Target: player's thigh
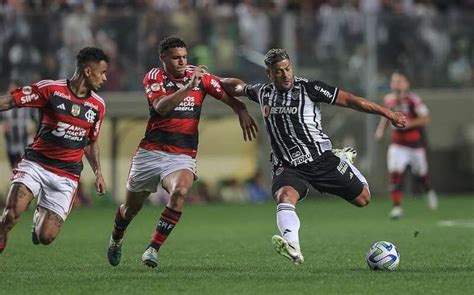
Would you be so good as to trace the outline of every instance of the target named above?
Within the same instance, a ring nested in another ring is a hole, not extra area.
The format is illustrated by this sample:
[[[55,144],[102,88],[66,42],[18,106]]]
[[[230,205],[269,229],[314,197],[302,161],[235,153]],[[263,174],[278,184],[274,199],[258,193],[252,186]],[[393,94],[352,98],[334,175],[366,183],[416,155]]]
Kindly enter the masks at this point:
[[[395,144],[391,144],[388,149],[387,156],[387,165],[389,173],[402,173],[407,167],[410,161],[411,156],[408,148]]]
[[[7,197],[5,209],[12,210],[16,217],[17,216],[24,212],[34,197],[32,192],[25,185],[21,183],[13,183],[11,186]]]
[[[413,149],[411,161],[411,163],[410,163],[413,174],[419,176],[423,176],[427,174],[428,172],[428,164],[425,149],[419,148],[421,149]]]
[[[65,221],[61,215],[48,209],[42,207],[38,207],[38,214],[36,226],[36,232],[39,236],[41,241],[49,240],[49,242],[56,237],[59,233]]]
[[[274,200],[278,203],[288,203],[295,204],[296,202],[305,198],[309,190],[308,183],[295,169],[287,167],[276,166],[273,168],[272,179],[272,193]]]
[[[351,202],[362,194],[364,193],[364,186],[369,187],[365,178],[356,167],[344,160],[340,160],[339,164],[331,169],[329,169],[322,175],[320,175],[311,182],[312,186],[319,191],[339,196],[347,201]]]

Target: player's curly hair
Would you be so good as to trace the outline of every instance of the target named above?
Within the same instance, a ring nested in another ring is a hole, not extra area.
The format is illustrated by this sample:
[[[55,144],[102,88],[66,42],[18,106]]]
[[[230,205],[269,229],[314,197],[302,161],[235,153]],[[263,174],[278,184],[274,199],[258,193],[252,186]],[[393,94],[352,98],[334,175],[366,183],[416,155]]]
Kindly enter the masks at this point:
[[[287,59],[289,60],[290,58],[287,52],[283,49],[271,49],[265,54],[264,61],[265,65],[268,67],[272,66],[274,64],[283,60]]]
[[[76,63],[77,67],[81,69],[85,67],[87,63],[91,62],[98,63],[101,61],[109,62],[109,58],[102,49],[94,47],[86,47],[82,49],[81,49],[77,55],[76,58]]]
[[[160,55],[166,51],[171,48],[187,48],[186,44],[185,43],[181,38],[174,36],[170,36],[161,40],[159,43],[158,50]]]

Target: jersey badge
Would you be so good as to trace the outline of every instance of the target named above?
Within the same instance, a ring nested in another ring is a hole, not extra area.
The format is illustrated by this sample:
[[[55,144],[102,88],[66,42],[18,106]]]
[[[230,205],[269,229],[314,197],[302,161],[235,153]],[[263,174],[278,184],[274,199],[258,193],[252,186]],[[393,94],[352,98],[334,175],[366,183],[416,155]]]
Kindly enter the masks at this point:
[[[153,92],[156,92],[160,90],[160,84],[158,83],[153,83],[150,87]]]
[[[78,116],[79,116],[81,110],[79,105],[73,105],[71,111],[71,113],[72,115],[77,117]]]
[[[30,95],[32,93],[32,89],[31,86],[26,86],[22,87],[22,93],[26,95]]]

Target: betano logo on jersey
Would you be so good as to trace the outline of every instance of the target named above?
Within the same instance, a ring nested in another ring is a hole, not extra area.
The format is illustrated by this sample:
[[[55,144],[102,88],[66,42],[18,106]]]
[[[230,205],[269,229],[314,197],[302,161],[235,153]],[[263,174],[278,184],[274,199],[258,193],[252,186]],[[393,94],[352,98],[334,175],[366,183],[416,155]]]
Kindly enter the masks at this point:
[[[192,96],[188,96],[173,110],[178,111],[194,111],[195,102],[195,98]]]
[[[63,137],[70,140],[77,141],[82,141],[84,137],[86,134],[86,129],[85,129],[81,127],[62,122],[58,122],[57,125],[56,129],[52,131],[52,134],[58,137]]]
[[[271,107],[268,105],[264,105],[263,108],[263,112],[265,117],[267,117],[270,115],[286,115],[297,114],[298,110],[298,107],[292,107],[288,106],[282,107]]]

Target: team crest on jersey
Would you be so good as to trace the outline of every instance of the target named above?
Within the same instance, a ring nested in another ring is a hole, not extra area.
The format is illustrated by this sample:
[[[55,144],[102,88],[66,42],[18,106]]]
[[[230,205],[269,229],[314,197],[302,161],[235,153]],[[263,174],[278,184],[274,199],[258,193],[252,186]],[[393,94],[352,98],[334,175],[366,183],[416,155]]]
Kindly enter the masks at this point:
[[[89,123],[93,123],[95,121],[96,113],[97,112],[95,112],[91,109],[90,109],[85,113],[85,117],[86,119]]]
[[[26,86],[22,87],[22,93],[26,95],[30,95],[32,92],[32,88],[29,86]]]
[[[71,110],[71,114],[74,116],[79,116],[81,109],[79,105],[73,105]]]
[[[160,90],[160,84],[158,83],[153,83],[150,87],[153,92],[156,92]]]

